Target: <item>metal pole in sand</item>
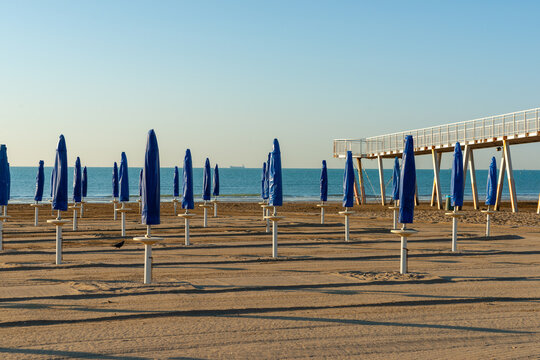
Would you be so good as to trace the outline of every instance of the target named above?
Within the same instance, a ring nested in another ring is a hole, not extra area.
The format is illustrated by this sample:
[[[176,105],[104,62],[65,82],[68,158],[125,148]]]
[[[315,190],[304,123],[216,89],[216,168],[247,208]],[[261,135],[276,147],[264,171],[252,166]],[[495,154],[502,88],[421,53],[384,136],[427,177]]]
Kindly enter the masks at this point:
[[[84,212],[84,204],[86,203],[85,198],[86,197],[83,197],[81,202],[80,205],[80,218],[83,218]]]
[[[122,202],[122,204],[121,208],[117,208],[116,211],[121,213],[121,236],[126,236],[126,212],[130,211],[131,209],[125,207],[125,202]]]
[[[277,212],[276,207],[273,207],[273,215],[270,215],[266,216],[266,219],[272,221],[273,226],[272,229],[272,257],[277,259],[278,255],[278,221],[279,221],[285,218],[282,216],[277,216]]]
[[[482,210],[481,212],[486,214],[486,237],[490,237],[490,225],[491,215],[495,214],[496,212],[492,210],[490,210],[489,205],[488,206],[487,210]]]
[[[190,236],[189,223],[190,219],[197,215],[191,213],[190,214],[186,208],[186,212],[183,214],[178,214],[178,216],[184,218],[185,220],[185,245],[188,246],[190,245]]]
[[[338,213],[345,216],[345,241],[348,242],[349,240],[349,216],[355,213],[355,211],[350,211],[349,209],[351,208],[346,208],[345,212],[344,210]]]
[[[316,205],[321,208],[321,224],[324,224],[325,218],[325,207],[327,207],[328,206],[325,201],[323,201],[319,204]]]
[[[177,216],[177,207],[178,199],[175,197],[173,197],[172,203],[173,201],[174,216]]]
[[[412,229],[406,229],[406,225],[404,223],[401,229],[395,229],[391,230],[391,232],[400,236],[401,237],[401,241],[400,272],[402,274],[406,274],[408,271],[408,259],[407,238],[410,236],[418,232]]]
[[[77,231],[78,229],[77,215],[77,211],[79,208],[78,203],[76,203],[68,208],[73,209],[73,231]]]
[[[62,226],[63,226],[70,221],[68,220],[62,220],[61,217],[61,212],[58,210],[56,219],[48,220],[47,219],[47,223],[52,224],[56,226],[56,265],[58,265],[62,264]]]
[[[140,198],[138,199],[137,199],[139,210],[139,214],[141,214],[142,203],[142,199]]]
[[[117,206],[118,200],[115,196],[111,202],[113,203],[113,207],[114,219],[116,222],[117,218]]]
[[[457,250],[457,222],[458,218],[463,216],[465,215],[461,212],[457,212],[457,206],[454,206],[454,210],[451,212],[447,212],[446,215],[452,217],[452,252],[456,252]]]
[[[3,250],[3,223],[11,216],[4,215],[0,215],[0,251]]]
[[[218,203],[218,198],[217,196],[212,200],[214,213],[213,217],[215,217],[213,218],[217,217],[217,210],[218,206],[217,201]]]
[[[36,202],[29,205],[33,207],[34,207],[34,226],[37,227],[39,223],[39,207],[43,205],[37,201],[34,201]]]
[[[138,241],[144,244],[145,248],[144,273],[144,284],[150,284],[152,281],[152,245],[159,241],[164,239],[157,237],[151,237],[151,225],[147,225],[147,232],[145,236],[139,237],[134,237],[133,240]]]
[[[204,201],[204,203],[199,205],[201,208],[202,206],[204,210],[204,214],[203,227],[207,228],[207,218],[208,208],[213,207],[213,205],[212,204],[208,204],[207,201]]]
[[[391,210],[393,210],[393,226],[392,230],[397,230],[398,228],[398,217],[399,203],[396,202],[400,200],[396,200],[393,205],[388,208]]]

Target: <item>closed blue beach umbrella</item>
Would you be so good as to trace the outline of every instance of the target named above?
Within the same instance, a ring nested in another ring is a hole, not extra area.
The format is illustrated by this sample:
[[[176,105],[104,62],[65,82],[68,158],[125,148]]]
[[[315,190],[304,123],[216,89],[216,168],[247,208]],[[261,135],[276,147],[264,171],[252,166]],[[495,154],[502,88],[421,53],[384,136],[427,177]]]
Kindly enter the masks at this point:
[[[7,147],[3,143],[0,147],[0,206],[4,206],[8,205],[9,195],[9,172],[7,156]]]
[[[206,158],[204,169],[203,180],[203,191],[202,196],[203,200],[207,201],[211,200],[211,174],[210,163],[208,158]]]
[[[88,183],[87,167],[85,165],[82,172],[81,188],[82,186],[82,198],[87,197]]]
[[[497,168],[496,161],[495,157],[492,157],[488,172],[487,184],[486,193],[486,200],[485,205],[495,205],[496,203],[497,180]]]
[[[80,203],[82,199],[82,172],[80,158],[78,157],[77,156],[74,169],[73,186],[73,199],[74,203]]]
[[[269,197],[269,177],[270,163],[271,153],[268,153],[268,155],[266,165],[265,184],[265,195],[264,199],[268,199]]]
[[[452,166],[451,181],[451,186],[450,188],[452,204],[454,206],[463,206],[464,185],[463,166],[463,160],[461,148],[460,143],[456,141],[454,152],[454,157]]]
[[[119,173],[120,201],[123,202],[129,202],[129,187],[128,164],[127,157],[124,151],[121,154],[121,159]]]
[[[37,202],[43,201],[42,200],[44,188],[44,161],[40,160],[37,174],[36,179],[36,187],[34,199]]]
[[[327,201],[328,193],[328,180],[327,165],[326,160],[322,160],[322,167],[320,179],[320,200],[324,202]]]
[[[182,208],[187,210],[194,208],[193,181],[193,176],[192,161],[190,149],[187,149],[186,152],[183,165],[183,189]]]
[[[52,198],[52,205],[54,210],[63,211],[67,211],[68,207],[68,173],[67,150],[65,140],[63,135],[60,136],[57,148],[53,173],[54,172]]]
[[[279,143],[277,139],[274,139],[273,144],[273,149],[270,158],[270,162],[268,174],[269,182],[269,206],[282,206],[283,202],[282,181],[282,176],[281,155]]]
[[[146,225],[155,225],[160,224],[160,169],[159,150],[156,136],[153,129],[148,132],[142,180],[142,223]]]
[[[118,198],[119,196],[119,182],[118,171],[118,167],[116,162],[115,161],[113,166],[112,181],[112,192],[113,198]]]
[[[10,167],[9,161],[7,164],[7,177],[8,185],[7,189],[8,193],[8,200],[12,199],[11,198],[10,196],[11,184]]]
[[[217,164],[216,164],[214,169],[213,184],[213,196],[217,197],[218,196],[220,195],[220,188],[219,173],[219,169]]]
[[[142,197],[142,192],[143,176],[143,169],[141,169],[139,175],[139,196]]]
[[[265,200],[268,198],[266,191],[266,182],[267,176],[266,178],[267,170],[267,163],[265,162],[263,162],[262,170],[261,185],[261,197],[264,201]]]
[[[174,197],[178,197],[179,195],[179,171],[177,166],[176,165],[174,169],[173,184],[173,195]]]
[[[393,174],[392,184],[393,182],[393,199],[394,201],[399,200],[399,193],[400,173],[400,169],[399,160],[396,156],[394,163]]]
[[[54,166],[51,172],[50,187],[50,196],[52,200],[54,184],[55,176],[55,172],[56,168],[55,170]]]
[[[413,223],[415,200],[414,200],[416,189],[416,172],[414,154],[413,136],[407,135],[405,141],[405,147],[402,156],[402,163],[400,176],[399,195],[400,204],[399,215],[399,223],[406,224]]]
[[[352,151],[347,151],[345,167],[344,173],[343,188],[343,207],[349,208],[354,206],[354,183],[355,182],[354,171],[352,156]]]

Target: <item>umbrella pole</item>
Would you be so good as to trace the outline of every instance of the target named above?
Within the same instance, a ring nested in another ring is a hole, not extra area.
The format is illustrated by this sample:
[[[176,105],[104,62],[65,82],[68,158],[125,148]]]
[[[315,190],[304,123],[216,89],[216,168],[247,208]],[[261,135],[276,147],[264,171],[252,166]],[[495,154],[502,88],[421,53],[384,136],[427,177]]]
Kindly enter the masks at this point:
[[[177,199],[175,196],[173,199],[174,215],[175,216],[177,216]]]
[[[189,216],[186,216],[185,219],[185,245],[188,246],[190,245],[190,235],[189,220],[190,220]],[[188,210],[186,210],[186,214],[188,214]]]
[[[345,241],[349,242],[349,231],[350,227],[349,222],[349,216],[345,216]]]
[[[401,236],[401,254],[400,269],[400,273],[405,275],[408,271],[408,256],[407,251],[408,253],[407,246],[407,237],[405,236]],[[406,230],[406,225],[404,224],[403,223],[402,230]]]
[[[126,218],[125,220],[126,215],[125,211],[122,211],[121,214],[121,236],[126,236]],[[122,206],[121,209],[124,210],[125,210],[125,202],[122,202]]]
[[[204,216],[203,227],[207,228],[207,203],[205,199],[204,204]]]
[[[76,203],[73,207],[73,229],[75,232],[78,228],[77,215],[77,205]]]
[[[321,224],[324,224],[325,216],[325,210],[323,205],[321,208]]]
[[[457,250],[457,217],[454,216],[453,218],[452,237],[452,252],[456,252]],[[454,213],[458,212],[457,211],[457,206],[454,206]]]
[[[85,198],[83,197],[81,202],[80,205],[80,218],[83,218],[84,212],[84,208]]]
[[[113,207],[114,219],[116,222],[117,218],[117,214],[116,209],[117,209],[116,205],[118,201],[116,197],[114,197],[113,200]]]
[[[39,210],[38,205],[38,201],[35,202],[36,207],[35,205],[34,218],[35,216],[34,222],[34,226],[36,227],[38,226]]]
[[[277,221],[273,221],[272,234],[272,256],[273,258],[277,258],[278,254],[278,226]],[[277,216],[277,212],[275,206],[273,209],[273,217]]]
[[[152,280],[152,245],[147,243],[145,245],[145,253],[144,274],[144,284],[150,284]],[[145,236],[145,237],[150,238],[151,238],[151,226],[147,224],[147,232]]]
[[[3,249],[3,221],[0,221],[0,251],[4,250]]]
[[[217,197],[215,197],[214,202],[214,209],[213,207],[214,211],[214,216],[212,217],[217,217]]]
[[[488,204],[487,212],[488,210],[486,217],[487,215],[486,224],[486,237],[489,237],[490,235],[490,215],[489,210],[490,212],[489,206]]]

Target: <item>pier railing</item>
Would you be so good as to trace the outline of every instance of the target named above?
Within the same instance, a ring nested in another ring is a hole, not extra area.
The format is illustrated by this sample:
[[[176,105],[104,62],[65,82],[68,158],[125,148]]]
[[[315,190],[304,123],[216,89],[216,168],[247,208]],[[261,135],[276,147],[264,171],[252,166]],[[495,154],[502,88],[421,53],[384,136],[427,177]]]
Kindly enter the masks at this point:
[[[403,151],[405,135],[413,135],[416,149],[429,148],[441,148],[450,147],[458,141],[462,144],[468,144],[489,141],[494,141],[504,138],[528,137],[530,133],[536,133],[540,131],[540,125],[539,116],[540,108],[532,109],[460,122],[414,130],[405,131],[362,139],[340,139],[334,140],[334,157],[344,157],[347,150],[352,151],[354,157],[373,157],[378,155],[398,153]]]

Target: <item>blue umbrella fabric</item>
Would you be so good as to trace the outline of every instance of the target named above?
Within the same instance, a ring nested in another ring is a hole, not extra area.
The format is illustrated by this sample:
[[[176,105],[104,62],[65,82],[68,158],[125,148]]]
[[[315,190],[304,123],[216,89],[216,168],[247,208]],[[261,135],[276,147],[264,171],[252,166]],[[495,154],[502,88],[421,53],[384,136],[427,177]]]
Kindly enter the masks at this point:
[[[265,184],[265,195],[264,199],[268,199],[270,190],[269,189],[269,175],[270,165],[271,153],[268,153],[268,155],[266,165]]]
[[[10,196],[11,182],[10,169],[10,165],[8,161],[7,166],[7,182],[8,186],[7,188],[8,196],[8,200],[12,199],[11,198]]]
[[[143,169],[140,169],[139,178],[139,196],[142,197],[142,192],[143,176]]]
[[[267,163],[265,162],[263,162],[262,170],[261,183],[261,197],[264,201],[265,200],[267,199],[266,192],[266,179],[267,167]]]
[[[42,201],[43,194],[44,188],[44,161],[40,159],[39,164],[38,171],[36,177],[36,188],[35,192],[34,201],[38,202]]]
[[[63,135],[60,135],[59,141],[57,147],[53,174],[54,172],[52,198],[52,205],[54,210],[63,211],[67,211],[68,207],[68,171],[67,150],[65,140]]]
[[[485,205],[496,205],[497,179],[497,166],[495,157],[492,157],[488,172],[487,184],[486,191],[486,200]]]
[[[322,167],[320,179],[320,200],[324,202],[327,201],[328,193],[328,180],[327,165],[326,160],[322,160]]]
[[[54,182],[55,176],[55,172],[56,168],[55,170],[54,166],[51,172],[50,187],[50,194],[51,200],[53,195]]]
[[[173,197],[178,197],[179,195],[179,171],[177,166],[176,165],[174,169],[173,182]]]
[[[274,139],[273,144],[273,149],[271,153],[269,169],[268,173],[269,185],[269,206],[282,206],[283,202],[282,181],[282,176],[281,155],[279,143],[277,139]]]
[[[115,161],[113,166],[112,181],[112,192],[113,198],[115,198],[119,197],[119,184],[118,167],[116,162]]]
[[[121,159],[119,171],[119,180],[120,194],[119,200],[122,202],[129,202],[129,187],[128,164],[127,157],[124,151],[121,154]]]
[[[219,173],[219,169],[217,164],[216,164],[214,169],[213,180],[213,196],[217,197],[218,196],[220,195],[220,188]]]
[[[354,170],[352,156],[352,152],[347,150],[345,168],[344,172],[343,189],[343,204],[342,202],[343,207],[349,208],[354,206],[354,181],[355,183]]]
[[[416,185],[416,173],[414,153],[413,137],[409,134],[405,139],[405,147],[402,156],[402,163],[400,176],[399,191],[400,208],[399,211],[399,222],[403,224],[408,224],[413,223],[414,213]]]
[[[77,156],[74,169],[73,184],[73,199],[74,203],[80,203],[82,200],[82,174],[80,158],[78,157]]]
[[[0,206],[8,205],[9,195],[9,172],[7,154],[7,147],[3,143],[0,147]]]
[[[454,206],[463,206],[464,188],[463,163],[463,158],[460,143],[456,141],[454,152],[454,157],[452,166],[451,179],[451,186],[450,188],[452,204]]]
[[[182,208],[187,210],[188,209],[194,209],[193,181],[193,177],[192,160],[190,149],[187,149],[186,152],[183,165],[183,189]]]
[[[392,180],[393,186],[393,200],[399,200],[399,193],[400,173],[400,168],[399,161],[398,157],[395,157],[393,172],[393,182]]]
[[[160,169],[159,150],[156,136],[153,129],[148,132],[142,180],[142,196],[141,200],[142,211],[141,216],[142,224],[147,225],[155,225],[160,224]]]
[[[81,188],[82,186],[82,197],[87,197],[88,183],[88,179],[87,168],[85,165],[82,172]]]
[[[203,188],[202,199],[206,201],[212,200],[211,199],[211,174],[210,163],[208,158],[206,158],[204,169],[203,178]]]

